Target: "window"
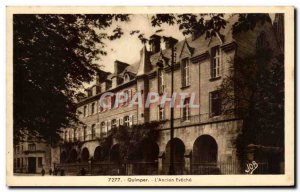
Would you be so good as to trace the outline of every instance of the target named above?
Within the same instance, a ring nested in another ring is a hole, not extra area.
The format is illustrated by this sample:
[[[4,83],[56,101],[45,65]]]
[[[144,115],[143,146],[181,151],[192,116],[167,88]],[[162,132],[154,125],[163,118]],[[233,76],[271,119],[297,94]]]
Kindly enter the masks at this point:
[[[21,159],[17,158],[17,167],[20,167],[20,160]]]
[[[105,127],[105,122],[101,122],[101,135],[107,134],[106,133],[106,129],[105,131],[106,125]]]
[[[165,90],[164,74],[163,70],[160,69],[158,72],[158,90],[159,94],[163,94]]]
[[[124,77],[124,81],[125,83],[130,81],[130,78],[128,74],[125,74]]]
[[[182,60],[181,74],[182,76],[182,87],[185,87],[190,85],[190,84],[189,80],[190,81],[189,60],[190,59],[186,58]]]
[[[78,130],[74,129],[74,141],[77,141],[77,131]]]
[[[111,126],[112,128],[116,128],[117,126],[117,120],[115,119],[114,118],[111,122]]]
[[[184,105],[182,111],[182,117],[183,121],[191,120],[190,119],[190,98],[185,98],[184,103]]]
[[[29,144],[28,147],[29,151],[35,151],[36,149],[36,145],[34,144]]]
[[[124,119],[124,125],[128,127],[130,126],[130,123],[129,116],[125,116]]]
[[[165,115],[164,108],[159,105],[158,108],[158,119],[160,120],[164,120],[165,119]]]
[[[92,103],[91,108],[91,114],[94,114],[95,112],[95,103]]]
[[[116,95],[113,95],[111,98],[111,109],[114,108],[115,103],[116,99]]]
[[[71,130],[69,130],[69,141],[72,141],[73,137]]]
[[[210,115],[212,116],[216,116],[221,114],[221,102],[220,93],[219,91],[215,91],[210,93]]]
[[[85,118],[87,115],[87,106],[84,106],[84,111],[83,112]]]
[[[42,157],[38,157],[38,167],[42,167],[43,165],[42,161]]]
[[[83,140],[85,141],[87,137],[87,128],[86,127],[82,128],[84,129],[83,134]]]
[[[220,77],[220,73],[221,57],[221,51],[219,46],[215,46],[217,47],[212,48],[211,61],[211,78],[215,78]]]
[[[124,103],[129,104],[130,99],[129,90],[125,90],[124,93],[124,97],[126,98],[126,102]]]
[[[95,139],[96,133],[95,125],[94,123],[91,127],[92,140],[93,139]]]

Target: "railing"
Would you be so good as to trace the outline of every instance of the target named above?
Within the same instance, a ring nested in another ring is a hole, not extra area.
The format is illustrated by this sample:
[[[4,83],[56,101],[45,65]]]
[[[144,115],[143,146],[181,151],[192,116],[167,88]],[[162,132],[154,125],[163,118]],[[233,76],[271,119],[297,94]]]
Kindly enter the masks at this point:
[[[213,116],[209,113],[204,114],[196,115],[188,117],[188,120],[183,120],[183,118],[177,118],[173,120],[174,122],[174,127],[182,127],[191,125],[199,123],[208,123],[213,122],[222,121],[234,118],[236,116],[232,115],[227,115]],[[162,124],[160,128],[163,129],[169,128],[170,126],[170,121],[167,121],[163,124]]]

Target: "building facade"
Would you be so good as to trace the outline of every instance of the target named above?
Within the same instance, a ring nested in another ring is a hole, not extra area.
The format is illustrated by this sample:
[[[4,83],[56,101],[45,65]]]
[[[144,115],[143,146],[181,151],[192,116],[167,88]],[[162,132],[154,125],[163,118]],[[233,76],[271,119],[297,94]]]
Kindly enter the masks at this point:
[[[224,34],[224,38],[217,35],[208,39],[203,36],[192,36],[181,41],[169,37],[163,39],[157,35],[152,35],[149,47],[144,46],[140,52],[140,57],[136,63],[129,64],[119,61],[114,62],[114,73],[99,71],[96,84],[90,88],[86,90],[86,96],[79,101],[77,112],[80,119],[85,125],[65,129],[61,135],[63,143],[73,143],[72,145],[62,144],[52,150],[52,164],[62,167],[68,172],[75,172],[84,167],[88,170],[92,170],[94,165],[99,161],[99,165],[107,159],[101,155],[102,145],[101,139],[106,137],[111,129],[122,125],[130,128],[132,125],[155,121],[164,121],[159,128],[159,139],[141,144],[142,148],[152,155],[144,160],[154,166],[155,170],[143,174],[168,174],[170,163],[170,146],[172,141],[176,174],[236,174],[244,172],[239,166],[235,144],[237,137],[243,127],[243,120],[234,114],[228,115],[223,114],[221,108],[221,100],[219,88],[223,80],[229,75],[236,57],[245,57],[254,53],[260,41],[267,42],[274,52],[278,51],[278,42],[275,38],[275,34],[272,23],[266,22],[255,27],[255,29],[233,35],[232,30],[233,23],[237,21],[239,16],[235,15],[229,18],[226,28],[221,30],[221,34]],[[175,104],[182,102],[182,107],[174,107],[174,138],[170,141],[170,101],[163,107],[159,105],[165,94],[167,98],[171,98],[172,49],[175,56],[173,65],[174,81],[173,93],[186,95],[184,99],[176,99]],[[109,165],[118,157],[118,141],[114,140],[108,154]],[[159,99],[145,108],[150,93],[158,93]],[[130,101],[135,97],[136,93],[140,93],[143,105],[130,105]],[[144,172],[127,165],[125,174],[136,174]],[[121,98],[124,92],[129,97],[124,103],[115,105],[115,101]],[[101,97],[109,107],[103,108],[100,104]],[[191,101],[196,107],[190,106]]]
[[[49,170],[51,166],[51,147],[46,143],[42,141],[35,139],[29,139],[27,138],[23,140],[25,141],[21,141],[16,145],[14,147],[14,171],[15,173],[19,173],[40,174],[42,170],[49,171]]]

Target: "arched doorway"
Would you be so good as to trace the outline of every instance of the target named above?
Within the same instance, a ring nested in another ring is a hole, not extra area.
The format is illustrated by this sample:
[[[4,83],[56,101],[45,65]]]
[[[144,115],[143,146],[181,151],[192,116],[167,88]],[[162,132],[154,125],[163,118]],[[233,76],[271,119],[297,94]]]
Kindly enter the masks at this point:
[[[192,173],[195,174],[219,174],[219,169],[217,168],[218,148],[217,144],[215,140],[212,136],[208,135],[203,135],[198,137],[194,143],[193,147],[192,160]]]
[[[183,142],[183,141],[178,138],[174,138],[167,143],[165,153],[165,157],[163,161],[163,170],[166,175],[167,173],[168,175],[170,166],[171,148],[171,141],[173,145],[173,158],[174,162],[175,174],[180,175],[184,174],[184,160],[185,146]]]
[[[60,153],[60,161],[61,163],[65,163],[67,159],[67,155],[65,151],[62,151],[61,155]]]
[[[100,146],[96,147],[96,148],[94,152],[94,161],[96,162],[100,162],[105,160],[105,153],[104,149]]]
[[[77,151],[74,149],[73,148],[70,152],[69,161],[71,163],[75,163],[77,160]]]
[[[83,149],[81,153],[81,161],[84,162],[88,162],[90,155],[89,156],[89,151],[86,147],[84,148]]]

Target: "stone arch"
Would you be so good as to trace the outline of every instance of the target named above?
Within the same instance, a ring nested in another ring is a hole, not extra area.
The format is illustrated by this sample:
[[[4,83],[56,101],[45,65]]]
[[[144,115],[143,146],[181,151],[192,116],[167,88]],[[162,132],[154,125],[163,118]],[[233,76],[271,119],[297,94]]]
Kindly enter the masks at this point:
[[[81,161],[84,162],[88,162],[90,155],[88,148],[86,148],[86,147],[82,149],[81,154]]]
[[[77,160],[78,155],[76,149],[72,149],[70,152],[69,157],[69,162],[71,163],[75,163]]]
[[[65,163],[67,159],[67,155],[66,151],[62,151],[60,155],[60,161],[61,163]]]
[[[185,162],[184,159],[185,149],[185,145],[182,140],[178,138],[175,138],[167,142],[165,153],[165,157],[163,161],[163,169],[166,175],[169,172],[171,152],[171,142],[173,145],[173,154],[175,173],[178,174],[184,174],[184,166]]]
[[[219,173],[219,169],[217,168],[218,154],[218,146],[216,141],[212,136],[208,135],[200,135],[195,141],[193,145],[192,162],[192,172],[195,174],[217,174]]]

